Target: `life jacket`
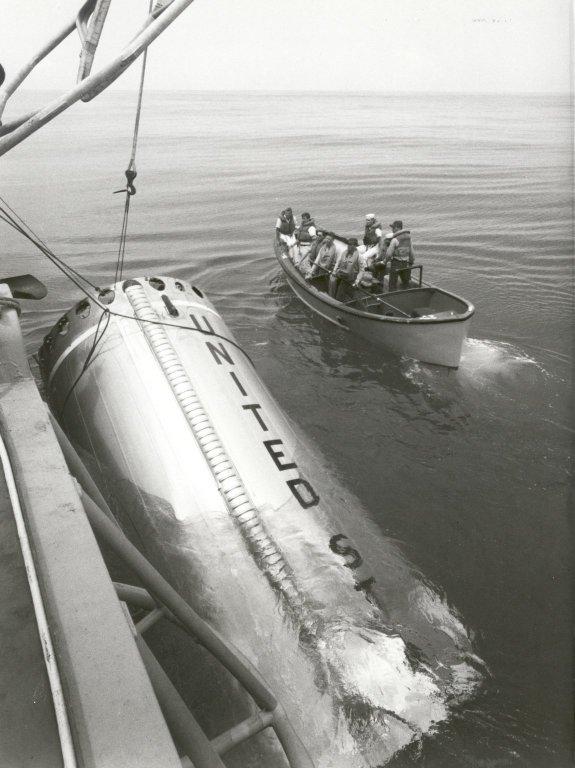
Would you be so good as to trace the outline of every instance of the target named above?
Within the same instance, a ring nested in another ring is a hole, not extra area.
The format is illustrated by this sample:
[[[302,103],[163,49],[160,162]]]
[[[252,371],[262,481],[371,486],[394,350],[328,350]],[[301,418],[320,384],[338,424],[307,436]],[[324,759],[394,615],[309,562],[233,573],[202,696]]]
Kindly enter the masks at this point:
[[[285,216],[285,212],[280,213],[280,233],[286,235],[293,235],[295,228],[295,221],[293,216],[289,219]]]
[[[344,277],[350,280],[355,279],[359,268],[358,261],[358,252],[356,248],[350,254],[347,249],[342,255],[337,269],[336,276],[339,277]]]
[[[366,222],[364,235],[363,240],[364,245],[368,246],[372,246],[377,244],[380,239],[376,233],[377,228],[381,230],[381,224],[377,222],[371,224]]]
[[[316,258],[317,266],[329,271],[331,271],[336,259],[336,251],[335,246],[332,242],[331,244],[324,244],[320,245]]]
[[[312,226],[315,227],[315,223],[313,219],[309,219],[304,222],[303,220],[297,231],[297,238],[299,242],[312,242],[312,237],[309,230]]]
[[[394,237],[398,242],[393,254],[393,260],[402,261],[408,261],[412,258],[411,239],[410,230],[402,230],[394,233]]]

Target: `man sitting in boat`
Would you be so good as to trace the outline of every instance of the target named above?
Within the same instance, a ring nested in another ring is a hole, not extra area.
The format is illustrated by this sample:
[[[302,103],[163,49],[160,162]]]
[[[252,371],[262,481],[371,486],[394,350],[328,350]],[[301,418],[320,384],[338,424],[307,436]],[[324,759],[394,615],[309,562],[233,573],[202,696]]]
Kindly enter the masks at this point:
[[[295,231],[295,234],[298,244],[311,244],[313,240],[317,237],[317,232],[314,220],[308,212],[303,212],[301,224]]]
[[[332,236],[326,235],[321,242],[311,268],[306,277],[308,281],[318,276],[318,278],[325,278],[320,282],[327,284],[327,278],[332,271],[336,261],[337,255],[336,248]]]
[[[359,272],[359,253],[357,248],[358,242],[356,238],[349,238],[347,248],[338,256],[329,281],[329,295],[339,301],[345,301],[351,292],[351,288],[356,279]]]
[[[317,237],[317,232],[314,221],[307,211],[302,214],[302,221],[300,226],[296,229],[294,233],[298,247],[298,260],[296,265],[302,274],[307,274],[310,268],[312,255],[311,252],[314,244]]]
[[[283,242],[290,258],[294,260],[297,254],[297,243],[295,233],[297,226],[291,207],[289,207],[282,211],[276,222],[276,242]]]
[[[320,248],[326,236],[325,234],[318,230],[316,237],[312,241],[307,254],[308,270],[312,269],[318,254]],[[306,277],[306,279],[309,275],[309,271]]]
[[[411,272],[408,267],[413,265],[415,256],[412,244],[410,231],[403,228],[403,222],[400,220],[396,220],[391,225],[393,236],[386,253],[386,262],[390,262],[389,290],[394,292],[397,288],[398,275],[401,282],[401,288],[404,289],[409,287]]]

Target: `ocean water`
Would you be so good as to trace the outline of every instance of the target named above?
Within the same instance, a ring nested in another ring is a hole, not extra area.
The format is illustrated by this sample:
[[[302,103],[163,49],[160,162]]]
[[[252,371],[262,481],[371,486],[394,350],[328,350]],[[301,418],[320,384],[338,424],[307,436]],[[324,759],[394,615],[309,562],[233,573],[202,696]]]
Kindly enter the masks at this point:
[[[146,93],[138,149],[137,195],[132,199],[125,274],[177,274],[198,284],[217,306],[279,403],[327,458],[339,480],[361,499],[385,535],[393,539],[456,609],[491,672],[480,690],[415,750],[395,757],[392,766],[564,768],[572,761],[570,529],[568,519],[573,424],[570,406],[573,338],[573,164],[569,96],[497,96],[345,94]],[[426,279],[471,300],[477,308],[459,370],[450,371],[385,354],[317,318],[290,293],[272,253],[273,227],[278,212],[288,204],[343,234],[361,235],[365,212],[375,212],[385,224],[401,217],[412,233]],[[114,92],[70,111],[0,160],[0,193],[60,256],[98,285],[113,280],[123,204],[119,190],[130,152],[135,95]],[[33,247],[2,224],[0,231],[2,274],[32,272],[45,281],[51,292],[42,303],[26,305],[22,320],[31,356],[59,315],[82,296]],[[23,109],[47,95],[27,92],[20,97]]]

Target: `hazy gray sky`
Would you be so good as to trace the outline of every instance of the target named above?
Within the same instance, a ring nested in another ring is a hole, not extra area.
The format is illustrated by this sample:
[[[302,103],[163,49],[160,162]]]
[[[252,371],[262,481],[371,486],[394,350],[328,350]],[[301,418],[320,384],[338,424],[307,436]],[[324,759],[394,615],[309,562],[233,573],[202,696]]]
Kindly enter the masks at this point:
[[[197,0],[151,48],[148,87],[162,89],[251,89],[503,92],[528,91],[566,91],[570,88],[571,24],[571,0],[289,0]],[[81,0],[0,0],[0,59],[8,74],[24,62],[46,36],[74,13]],[[114,0],[96,63],[101,62],[128,39],[147,9],[148,0]],[[26,83],[29,88],[61,88],[74,81],[79,43],[75,36]],[[133,87],[138,73],[132,71],[117,82],[119,88]]]

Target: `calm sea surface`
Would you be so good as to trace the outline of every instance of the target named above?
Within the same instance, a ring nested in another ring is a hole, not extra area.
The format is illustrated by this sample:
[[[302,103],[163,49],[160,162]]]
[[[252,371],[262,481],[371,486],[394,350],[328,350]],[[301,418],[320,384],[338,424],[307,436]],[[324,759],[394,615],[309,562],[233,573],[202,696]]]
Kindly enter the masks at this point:
[[[573,333],[573,180],[569,99],[561,96],[514,96],[150,93],[145,96],[138,152],[137,195],[132,200],[126,273],[182,275],[206,291],[249,354],[276,399],[331,461],[334,474],[366,504],[386,535],[402,542],[404,550],[458,610],[491,674],[479,694],[424,743],[420,754],[395,758],[393,767],[416,764],[436,768],[570,765],[571,698],[568,498],[573,427],[570,410]],[[361,235],[364,213],[373,211],[386,223],[400,217],[412,231],[425,279],[472,300],[477,310],[459,370],[449,371],[382,354],[316,317],[291,294],[272,255],[273,226],[278,212],[288,204],[343,234]],[[70,111],[0,161],[0,192],[58,254],[99,285],[112,280],[124,199],[111,193],[122,186],[130,148],[135,95],[114,93]],[[23,323],[31,355],[59,315],[81,297],[76,288],[3,224],[0,233],[2,273],[31,271],[50,285],[48,299],[26,307]],[[20,98],[24,109],[41,95],[29,93]]]

